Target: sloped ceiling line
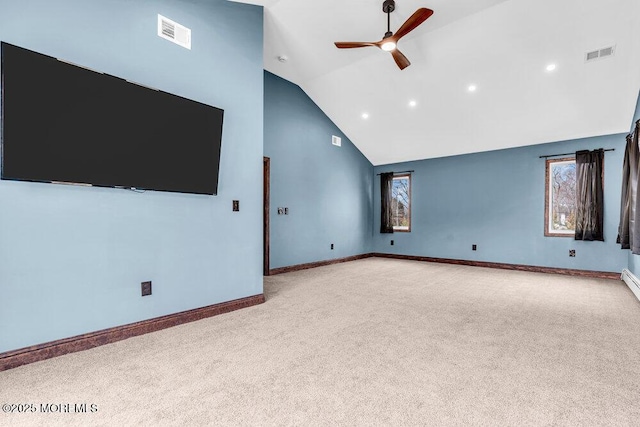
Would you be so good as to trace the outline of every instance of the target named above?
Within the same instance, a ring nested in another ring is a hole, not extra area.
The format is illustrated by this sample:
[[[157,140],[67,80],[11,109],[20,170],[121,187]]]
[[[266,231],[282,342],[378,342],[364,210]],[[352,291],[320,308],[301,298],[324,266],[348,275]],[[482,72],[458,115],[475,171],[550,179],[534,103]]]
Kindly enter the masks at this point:
[[[266,0],[244,2],[265,6],[265,34],[264,61],[265,69],[299,85],[375,165],[544,143],[627,131],[640,87],[640,53],[636,17],[640,15],[640,3],[636,0],[610,0],[605,3],[595,0],[396,0],[396,10],[392,14],[392,28],[397,29],[419,6],[435,10],[434,15],[403,40],[401,50],[413,63],[401,72],[386,53],[374,48],[339,50],[333,45],[335,41],[378,41],[386,30],[386,15],[381,11],[382,0]],[[616,45],[615,55],[609,59],[585,64],[584,53],[591,49]],[[276,58],[285,54],[289,59],[282,63]],[[555,71],[546,71],[548,64],[556,64]],[[370,115],[365,121],[361,116],[365,111]],[[468,90],[470,85],[476,85],[475,93]],[[408,105],[411,99],[416,102],[415,108]]]

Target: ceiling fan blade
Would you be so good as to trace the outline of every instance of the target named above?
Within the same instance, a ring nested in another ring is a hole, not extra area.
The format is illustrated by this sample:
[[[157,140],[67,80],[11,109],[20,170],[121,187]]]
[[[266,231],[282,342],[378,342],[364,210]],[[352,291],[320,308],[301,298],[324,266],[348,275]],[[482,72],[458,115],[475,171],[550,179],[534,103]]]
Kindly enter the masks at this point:
[[[397,42],[401,38],[416,28],[433,14],[433,10],[426,8],[420,8],[410,17],[409,17],[393,36]]]
[[[411,64],[404,54],[401,53],[398,49],[394,49],[391,53],[396,63],[401,70],[402,70],[407,67]]]
[[[336,47],[343,49],[346,48],[356,48],[372,46],[378,46],[378,44],[373,42],[335,42]]]

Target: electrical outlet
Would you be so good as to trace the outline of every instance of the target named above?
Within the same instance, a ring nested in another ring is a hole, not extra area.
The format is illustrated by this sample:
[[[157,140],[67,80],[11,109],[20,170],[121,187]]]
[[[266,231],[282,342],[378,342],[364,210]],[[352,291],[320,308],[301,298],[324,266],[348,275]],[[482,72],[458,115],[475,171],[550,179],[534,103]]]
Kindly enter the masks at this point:
[[[394,240],[391,240],[390,242],[390,246],[391,244],[393,247],[394,243]]]
[[[151,281],[141,282],[141,292],[142,296],[147,296],[152,294],[152,283]]]
[[[472,251],[476,251],[477,250],[477,246],[476,244],[472,244]]]
[[[239,210],[239,200],[233,200],[233,210],[234,212],[238,212]]]
[[[331,250],[335,249],[334,248],[334,244],[332,242],[331,244]]]
[[[570,249],[572,250],[569,250],[569,256],[571,257],[575,257],[576,255],[576,251],[574,249]]]

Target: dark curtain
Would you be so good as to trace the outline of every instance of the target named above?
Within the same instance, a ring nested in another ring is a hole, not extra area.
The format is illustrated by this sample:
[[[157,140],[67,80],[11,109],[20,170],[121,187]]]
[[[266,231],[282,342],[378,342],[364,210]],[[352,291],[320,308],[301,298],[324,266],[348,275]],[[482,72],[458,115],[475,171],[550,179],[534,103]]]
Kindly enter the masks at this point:
[[[576,173],[577,177],[576,194],[577,210],[576,217],[575,240],[604,241],[603,230],[603,172],[604,150],[599,149],[592,151],[580,151],[576,152]]]
[[[640,154],[639,150],[640,120],[636,122],[635,129],[631,138],[631,144],[634,151],[633,161],[630,163],[632,167],[630,171],[630,179],[632,182],[630,200],[629,231],[629,240],[630,248],[633,254],[640,255],[640,197],[638,197],[638,193],[639,187],[638,183],[640,176]]]
[[[381,173],[380,177],[381,189],[381,220],[380,233],[393,233],[392,214],[392,196],[393,174],[392,172],[390,173]]]
[[[623,163],[621,198],[620,219],[618,230],[617,243],[621,244],[621,249],[630,249],[631,245],[630,238],[630,225],[634,222],[635,210],[635,198],[637,186],[638,156],[638,144],[633,144],[633,139],[630,133],[626,138],[626,145]]]

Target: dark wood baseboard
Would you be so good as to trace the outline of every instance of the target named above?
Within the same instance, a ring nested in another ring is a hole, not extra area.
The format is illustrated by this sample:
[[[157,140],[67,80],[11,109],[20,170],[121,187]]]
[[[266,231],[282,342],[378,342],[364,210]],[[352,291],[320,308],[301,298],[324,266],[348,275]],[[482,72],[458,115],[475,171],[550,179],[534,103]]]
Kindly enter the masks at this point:
[[[285,273],[302,270],[323,266],[340,263],[352,261],[360,259],[367,258],[374,256],[372,253],[366,253],[368,254],[363,254],[352,256],[321,261],[302,264],[300,264],[272,269],[270,271],[270,275],[280,274]]]
[[[417,256],[377,253],[371,254],[371,256],[387,258],[400,259],[418,261],[442,263],[481,267],[534,272],[559,274],[584,277],[621,280],[621,273],[571,269],[536,266],[513,264],[477,261]]]
[[[81,351],[174,326],[210,317],[259,304],[265,302],[264,294],[252,296],[168,315],[125,325],[54,341],[7,352],[0,353],[0,371],[74,352]]]
[[[567,275],[583,277],[620,280],[621,273],[559,268],[514,264],[489,262],[431,257],[393,254],[379,253],[368,253],[359,255],[329,260],[295,265],[273,269],[269,270],[271,275],[285,273],[345,262],[372,257],[376,257],[442,263],[480,267],[535,272]]]
[[[264,293],[248,297],[134,323],[15,350],[7,352],[0,353],[0,371],[74,352],[85,350],[178,325],[225,313],[263,303],[265,302]],[[477,261],[394,254],[376,253],[369,253],[341,258],[283,267],[270,270],[270,274],[279,274],[373,257],[453,264],[470,266],[568,275],[584,277],[621,280],[621,273],[570,269]]]

